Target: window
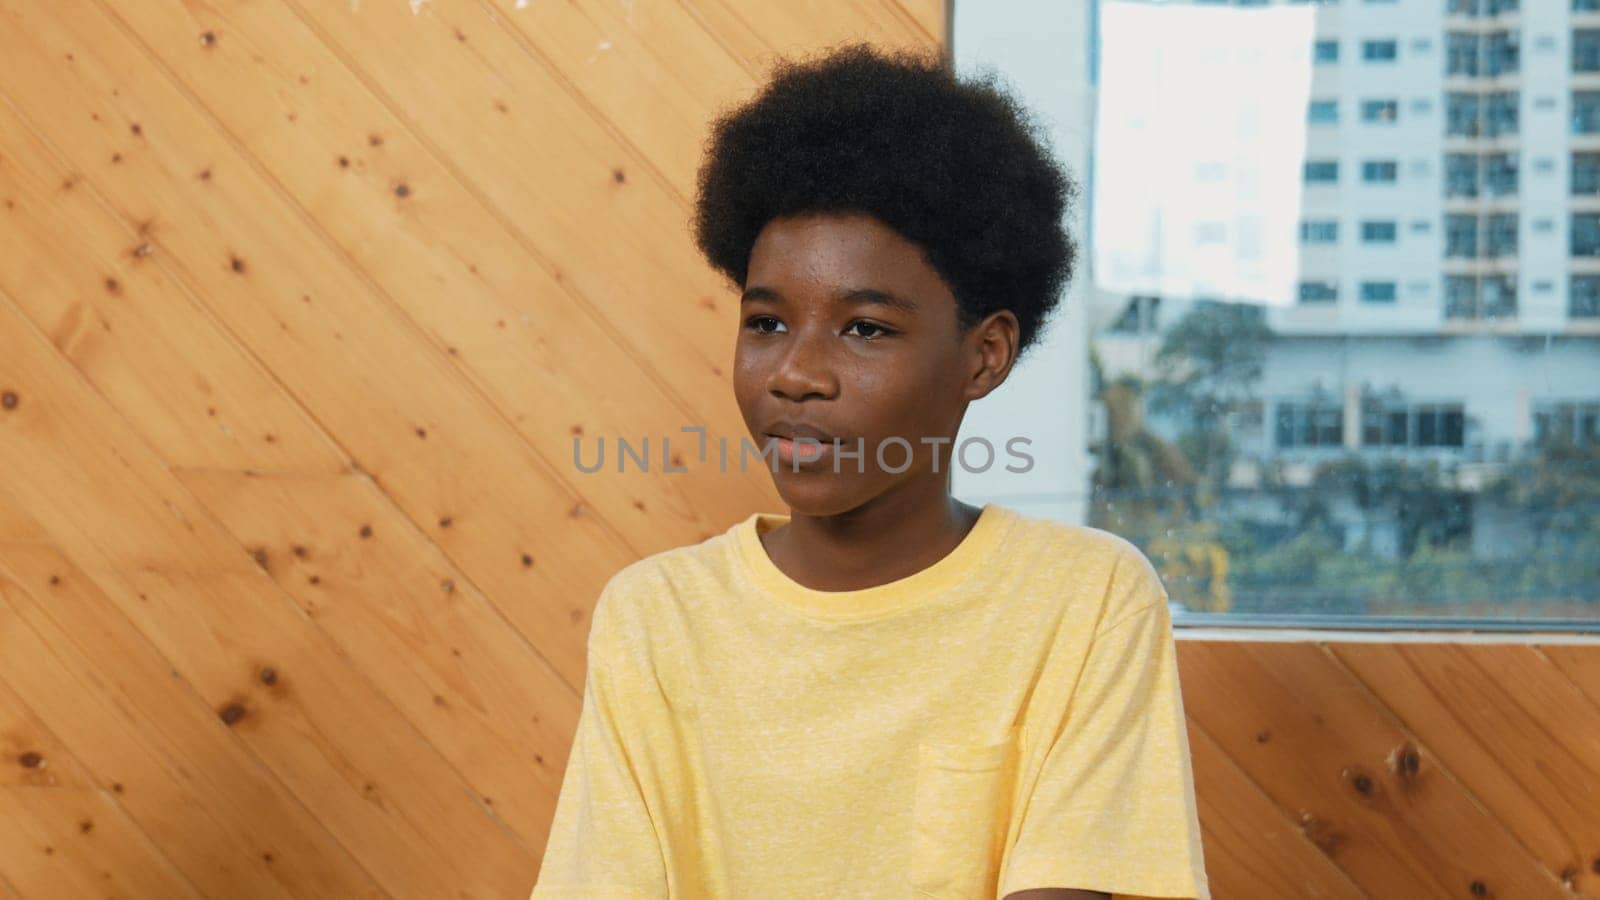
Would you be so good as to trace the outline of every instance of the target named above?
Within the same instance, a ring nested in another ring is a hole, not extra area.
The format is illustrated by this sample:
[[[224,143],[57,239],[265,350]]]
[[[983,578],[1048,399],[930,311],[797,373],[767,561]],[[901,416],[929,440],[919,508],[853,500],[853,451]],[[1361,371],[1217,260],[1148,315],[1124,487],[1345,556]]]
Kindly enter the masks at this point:
[[[1280,448],[1309,447],[1340,447],[1343,443],[1343,411],[1341,407],[1324,401],[1301,402],[1280,401],[1276,406],[1275,444]]]
[[[1541,401],[1533,411],[1534,442],[1542,448],[1557,443],[1569,444],[1577,446],[1594,446],[1600,443],[1600,403],[1588,400],[1570,401]]]
[[[1519,32],[1496,32],[1488,35],[1483,47],[1485,59],[1484,66],[1487,74],[1491,77],[1515,73],[1519,70]]]
[[[1443,313],[1446,320],[1477,319],[1478,293],[1478,279],[1470,276],[1446,275],[1445,280],[1445,305]]]
[[[1392,123],[1398,120],[1398,104],[1396,100],[1390,99],[1386,100],[1366,100],[1361,103],[1361,117],[1364,122],[1375,123]]]
[[[1309,183],[1336,183],[1338,179],[1338,160],[1307,160],[1304,167],[1304,182]]]
[[[1332,243],[1337,241],[1337,220],[1308,220],[1301,223],[1301,241],[1308,244],[1325,243]]]
[[[1600,89],[1600,0],[1588,14],[1568,15],[1569,0],[1404,0],[1385,6],[1350,0],[1299,18],[1302,46],[1267,43],[1252,28],[1192,37],[1198,47],[1260,47],[1258,85],[1297,72],[1311,90],[1264,113],[1271,98],[1238,91],[1231,75],[1246,55],[1162,81],[1160,103],[1109,103],[1146,82],[1162,52],[1154,32],[1096,27],[1108,4],[1045,2],[1051,33],[1076,22],[1068,37],[1100,59],[1146,64],[1105,66],[1085,91],[1059,91],[1084,58],[1058,52],[1062,43],[961,41],[971,23],[1046,31],[1044,15],[1029,23],[1004,5],[963,0],[969,13],[952,19],[957,62],[996,65],[1046,103],[1049,119],[1082,124],[1059,133],[1064,159],[1081,161],[1085,209],[1101,211],[1101,227],[1085,230],[1083,252],[1107,295],[1165,299],[1160,316],[1095,317],[1087,342],[1057,342],[1048,380],[1019,370],[999,403],[1017,422],[1045,416],[1093,459],[1065,486],[1018,478],[1010,487],[1042,511],[1059,510],[1065,493],[1078,516],[1144,546],[1168,582],[1176,624],[1216,626],[1317,615],[1308,625],[1405,628],[1426,617],[1455,632],[1479,627],[1456,616],[1505,619],[1495,630],[1545,630],[1576,614],[1600,635],[1600,588],[1593,559],[1600,512],[1600,355],[1600,139]],[[1587,454],[1541,450],[1534,435],[1594,434]],[[1087,414],[1054,404],[1067,378],[1087,391]],[[1578,75],[1572,30],[1590,31],[1591,76]],[[1196,97],[1214,102],[1206,141],[1194,141]],[[1194,246],[1197,224],[1225,227],[1225,244]],[[1152,0],[1142,13],[1184,15],[1191,0]],[[1197,161],[1228,159],[1226,179],[1210,184]],[[951,489],[978,494],[998,485],[966,483],[958,468]],[[1253,259],[1241,232],[1255,222],[1262,237]],[[1161,178],[1187,190],[1149,190],[1155,165]]]
[[[1337,283],[1329,281],[1300,281],[1299,286],[1299,302],[1303,304],[1329,303],[1337,301]]]
[[[1360,298],[1363,302],[1374,303],[1391,303],[1396,300],[1397,292],[1396,281],[1363,281],[1360,285]]]
[[[1570,279],[1569,303],[1568,316],[1577,319],[1600,318],[1600,275],[1573,275]]]
[[[1445,155],[1445,180],[1444,191],[1446,197],[1478,197],[1479,185],[1480,178],[1478,157],[1473,154],[1451,153]]]
[[[1485,255],[1490,258],[1516,257],[1518,247],[1518,218],[1516,213],[1495,213],[1488,216],[1485,234]]]
[[[1420,404],[1415,407],[1415,447],[1462,447],[1464,431],[1464,412],[1461,403],[1451,404]]]
[[[1574,91],[1572,95],[1572,108],[1571,129],[1573,134],[1591,134],[1600,133],[1600,91]]]
[[[1489,136],[1516,135],[1518,130],[1518,107],[1519,95],[1515,92],[1499,92],[1488,95],[1486,109],[1486,129]]]
[[[1517,304],[1517,283],[1514,276],[1503,275],[1485,276],[1481,281],[1480,308],[1482,318],[1489,320],[1507,319],[1515,317]]]
[[[1571,159],[1571,194],[1576,195],[1600,195],[1600,153],[1586,152],[1588,153],[1573,153]]]
[[[1362,445],[1372,447],[1462,447],[1464,443],[1465,408],[1463,403],[1410,403],[1397,399],[1366,396],[1362,403]]]
[[[1445,237],[1444,257],[1449,258],[1476,258],[1478,254],[1477,249],[1478,220],[1475,215],[1455,214],[1447,214],[1444,219]]]
[[[1362,221],[1361,226],[1361,235],[1363,243],[1394,243],[1396,239],[1396,223],[1392,221]]]
[[[1588,29],[1575,29],[1572,33],[1573,72],[1587,72],[1600,71],[1600,30]]]
[[[1397,162],[1393,160],[1367,160],[1362,163],[1362,178],[1365,183],[1392,183],[1396,181],[1398,169]]]
[[[1363,41],[1362,48],[1362,57],[1365,62],[1392,62],[1397,60],[1398,46],[1397,41],[1392,40],[1371,40]]]
[[[1480,129],[1479,96],[1475,94],[1452,92],[1446,94],[1446,136],[1477,137]]]
[[[1588,213],[1575,213],[1571,215],[1570,251],[1572,256],[1600,256],[1600,214]]]
[[[1479,73],[1479,59],[1480,39],[1476,33],[1447,32],[1445,36],[1446,56],[1446,75],[1475,76]]]
[[[1496,197],[1516,195],[1518,188],[1518,153],[1491,153],[1484,157],[1484,184],[1488,195]]]

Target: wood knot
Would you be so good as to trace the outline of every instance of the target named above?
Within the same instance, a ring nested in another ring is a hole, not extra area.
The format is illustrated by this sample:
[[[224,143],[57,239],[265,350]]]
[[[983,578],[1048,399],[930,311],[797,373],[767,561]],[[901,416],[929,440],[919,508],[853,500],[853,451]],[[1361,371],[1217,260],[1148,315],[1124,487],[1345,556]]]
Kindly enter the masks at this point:
[[[524,553],[521,556],[521,563],[524,568],[531,567],[535,561],[530,554]]]
[[[1478,897],[1482,897],[1488,895],[1488,889],[1485,883],[1481,880],[1473,880],[1470,885],[1470,890],[1473,895]]]
[[[1410,742],[1406,741],[1394,749],[1390,754],[1387,760],[1387,764],[1392,772],[1403,781],[1414,781],[1419,773],[1420,769],[1420,754],[1417,748]]]
[[[270,686],[277,683],[278,677],[274,668],[270,667],[263,667],[259,673],[259,678],[262,683]]]
[[[363,524],[358,532],[360,537],[364,539],[370,538],[374,532],[369,524]]]
[[[38,753],[34,751],[26,751],[18,756],[18,761],[21,766],[25,768],[35,769],[43,767],[44,763],[44,758]]]
[[[204,47],[210,47],[214,45],[216,41],[216,36],[214,32],[208,29],[207,31],[203,32],[200,38],[201,45]]]
[[[15,409],[19,402],[19,396],[13,391],[7,390],[0,393],[0,406],[7,410]]]
[[[219,716],[223,722],[231,726],[246,716],[246,709],[240,703],[230,703],[219,712]]]

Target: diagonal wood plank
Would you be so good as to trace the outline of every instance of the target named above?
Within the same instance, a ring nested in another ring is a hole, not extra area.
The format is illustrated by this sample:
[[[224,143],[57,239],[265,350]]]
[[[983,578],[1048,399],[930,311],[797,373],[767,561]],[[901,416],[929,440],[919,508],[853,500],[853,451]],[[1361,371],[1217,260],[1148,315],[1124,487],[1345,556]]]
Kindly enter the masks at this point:
[[[6,761],[21,760],[19,765],[0,770],[0,842],[0,869],[33,897],[86,897],[106,892],[137,897],[200,898],[204,896],[122,811],[110,794],[99,786],[70,751],[8,684],[0,670],[0,749]],[[8,618],[3,599],[8,588],[0,580],[0,624]]]
[[[1439,759],[1316,644],[1273,642],[1214,644],[1197,642],[1186,647],[1184,678],[1186,711],[1283,811],[1296,817],[1309,836],[1359,887],[1375,896],[1450,897],[1491,890],[1496,896],[1561,897],[1565,890],[1443,767]]]
[[[1205,790],[1197,790],[1206,867],[1215,894],[1221,898],[1224,886],[1230,897],[1319,897],[1331,900],[1358,900],[1369,895],[1360,890],[1257,785],[1248,778],[1207,732],[1191,719],[1188,723],[1192,761],[1197,785],[1204,785]],[[1184,641],[1178,647],[1180,658],[1186,655],[1191,642]]]
[[[0,303],[0,382],[10,386],[14,402],[4,410],[0,466],[30,474],[7,487],[56,544],[95,578],[97,586],[289,788],[390,892],[474,896],[501,893],[536,868],[536,855],[498,822],[453,769],[308,617],[276,588],[110,409],[56,353],[48,342],[8,301]]]
[[[323,629],[337,638],[342,653],[373,680],[427,739],[462,774],[485,805],[530,847],[543,847],[580,709],[580,699],[422,533],[389,509],[385,498],[361,478],[317,475],[242,475],[224,470],[182,470],[176,474],[243,546],[251,547],[279,585]]]
[[[230,731],[83,573],[47,545],[0,538],[0,674],[38,710],[39,718],[83,764],[92,778],[207,896],[295,897],[327,888],[352,896],[379,896],[376,882]],[[53,752],[17,743],[8,760],[37,752],[29,771],[53,770]],[[6,503],[7,516],[17,522],[18,506]],[[36,600],[46,590],[51,603]]]
[[[636,477],[603,481],[575,470],[568,423],[591,435],[627,436],[674,435],[681,452],[691,443],[682,426],[738,421],[725,378],[718,391],[687,400],[653,367],[660,349],[637,341],[637,330],[615,326],[574,291],[562,268],[578,261],[526,265],[540,251],[523,231],[525,217],[496,205],[493,171],[463,169],[406,126],[405,111],[379,102],[380,85],[362,83],[288,8],[276,3],[240,6],[228,17],[173,0],[106,9],[220,122],[370,279],[446,351],[571,489],[583,492],[598,515],[616,524],[640,554],[664,549],[660,512],[696,530],[717,530],[738,511],[771,498],[770,476],[756,468],[697,478]],[[361,153],[349,148],[351,117],[368,121]],[[724,307],[725,319],[714,326],[726,337],[736,331],[731,308]],[[107,42],[75,20],[83,40],[99,47]],[[583,389],[601,372],[611,390],[601,393]],[[502,32],[497,49],[515,58],[520,53]],[[282,118],[245,111],[284,108]],[[391,221],[395,227],[373,232],[374,221]],[[612,182],[605,191],[620,200],[619,186]],[[193,40],[196,34],[211,34],[208,44]]]
[[[1402,722],[1439,756],[1442,763],[1566,889],[1600,894],[1600,873],[1591,872],[1587,859],[1600,855],[1600,821],[1594,813],[1600,802],[1600,715],[1555,666],[1528,647],[1508,645],[1395,644],[1327,644],[1329,651],[1367,685]]]
[[[187,136],[153,140],[149,121],[129,148],[97,125],[74,137],[82,166],[108,171],[104,178],[89,178],[56,164],[64,183],[95,190],[129,222],[157,222],[146,230],[166,272],[192,288],[192,296],[256,354],[360,467],[374,478],[490,596],[533,596],[536,601],[506,606],[507,615],[558,667],[569,684],[581,683],[584,622],[571,619],[570,610],[590,605],[601,581],[635,556],[582,499],[540,473],[545,467],[441,357],[420,348],[413,333],[322,243],[305,237],[293,212],[282,208],[242,161],[225,171],[215,159],[233,154],[221,140],[178,114],[184,107],[174,102],[149,109],[164,129],[166,117],[180,120]],[[73,92],[78,112],[50,120],[58,132],[65,121],[128,121],[115,105],[123,92],[113,79],[106,96]],[[16,53],[0,53],[0,73],[12,64],[33,73],[8,85],[49,75],[44,58],[29,46]],[[504,564],[525,554],[563,565],[537,564],[527,571]],[[155,160],[139,149],[147,139],[150,147],[193,161]],[[59,107],[64,99],[44,93],[35,102]],[[126,149],[123,163],[104,163],[118,149]],[[205,178],[178,172],[209,172]]]

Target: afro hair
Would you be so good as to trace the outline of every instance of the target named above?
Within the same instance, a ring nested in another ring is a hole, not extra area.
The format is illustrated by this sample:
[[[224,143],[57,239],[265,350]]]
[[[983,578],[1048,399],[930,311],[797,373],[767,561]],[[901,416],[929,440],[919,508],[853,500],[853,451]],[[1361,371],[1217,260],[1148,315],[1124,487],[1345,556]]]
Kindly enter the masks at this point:
[[[995,310],[1010,309],[1019,322],[1018,357],[1033,344],[1071,277],[1077,248],[1064,227],[1064,215],[1079,188],[1057,163],[1026,109],[996,84],[993,72],[975,80],[959,80],[941,57],[852,43],[810,60],[779,60],[760,94],[715,119],[699,173],[693,225],[696,243],[713,267],[744,288],[752,246],[770,219],[804,213],[866,213],[918,245],[956,298],[962,334]]]

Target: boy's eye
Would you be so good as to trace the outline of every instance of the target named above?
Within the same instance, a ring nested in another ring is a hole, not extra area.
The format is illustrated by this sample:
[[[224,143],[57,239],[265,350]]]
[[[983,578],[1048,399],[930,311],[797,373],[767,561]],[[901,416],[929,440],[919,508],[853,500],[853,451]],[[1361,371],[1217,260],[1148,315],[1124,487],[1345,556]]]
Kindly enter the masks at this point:
[[[862,335],[863,338],[870,340],[892,333],[889,329],[871,322],[862,321],[852,322],[851,327],[863,326],[874,331],[876,334],[870,334]]]
[[[772,333],[761,330],[760,323],[769,322],[780,324],[773,316],[752,316],[747,322],[747,326],[750,327],[759,334],[767,334]]]

